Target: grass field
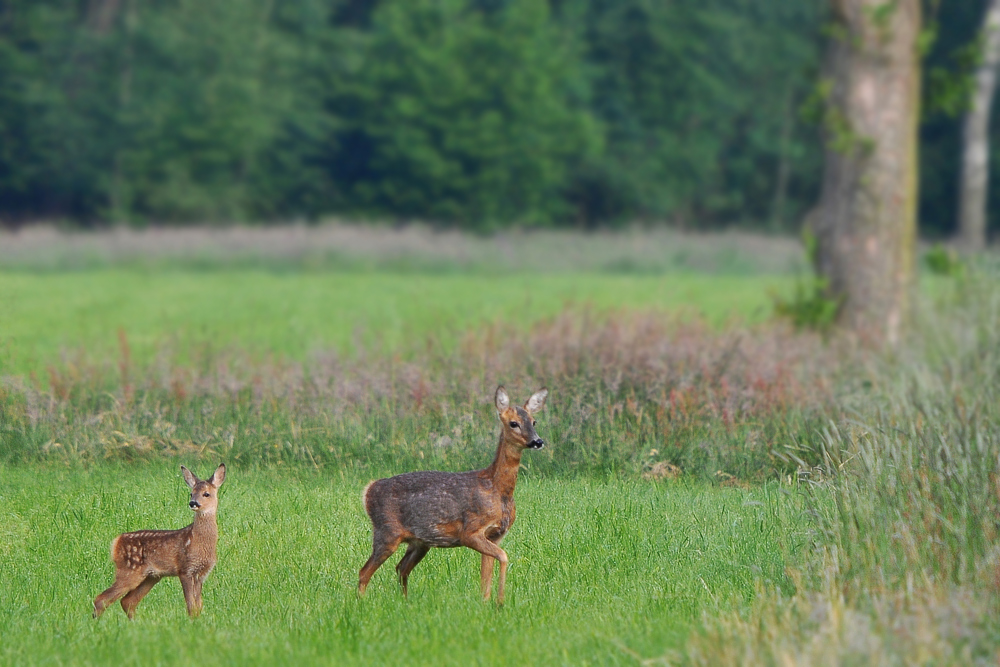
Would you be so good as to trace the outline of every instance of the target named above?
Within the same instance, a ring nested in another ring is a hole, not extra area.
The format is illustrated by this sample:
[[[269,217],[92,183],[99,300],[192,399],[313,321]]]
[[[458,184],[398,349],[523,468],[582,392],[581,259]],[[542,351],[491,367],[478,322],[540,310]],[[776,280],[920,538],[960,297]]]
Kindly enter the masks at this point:
[[[0,375],[41,372],[63,354],[80,355],[95,360],[120,357],[119,329],[125,333],[133,359],[142,365],[164,347],[182,353],[196,346],[237,347],[259,354],[278,354],[301,360],[315,348],[333,348],[349,353],[356,344],[383,350],[420,348],[429,336],[447,348],[466,329],[501,320],[522,328],[562,312],[567,306],[590,307],[600,312],[612,308],[643,308],[702,315],[716,324],[733,317],[756,322],[771,316],[770,290],[788,290],[792,278],[777,276],[717,276],[690,274],[643,276],[614,276],[584,273],[489,275],[351,272],[277,272],[235,269],[226,271],[97,269],[85,271],[48,273],[0,272]]]
[[[271,230],[253,239],[268,268],[249,268],[240,230],[213,244],[208,263],[178,261],[195,234],[144,268],[136,259],[159,251],[157,235],[115,240],[70,237],[56,253],[40,241],[24,263],[16,250],[0,256],[0,429],[0,662],[7,664],[349,663],[604,664],[998,664],[1000,639],[1000,281],[987,262],[930,284],[903,341],[892,351],[866,349],[851,337],[797,331],[771,318],[769,289],[789,290],[793,276],[744,269],[746,256],[697,241],[698,259],[742,268],[710,275],[684,272],[678,259],[656,259],[675,239],[552,236],[529,256],[500,255],[501,271],[490,270],[493,254],[510,251],[509,241],[403,236],[346,239],[373,254],[349,267],[331,254],[310,269],[313,236],[276,248]],[[501,610],[478,601],[478,556],[466,550],[435,551],[412,575],[408,602],[400,598],[391,561],[378,572],[364,601],[354,597],[357,571],[368,554],[370,530],[357,496],[369,478],[416,469],[466,469],[487,464],[496,435],[489,398],[501,380],[516,399],[546,383],[552,394],[537,428],[551,446],[524,457],[517,523],[504,545],[511,558],[507,605]],[[89,617],[91,600],[112,581],[107,543],[122,530],[181,527],[190,520],[178,462],[205,474],[223,458],[231,470],[222,494],[220,561],[206,585],[204,616],[189,622],[176,580],[158,585],[130,624],[117,606],[96,623]],[[58,266],[87,243],[100,256],[67,272]],[[566,246],[553,271],[524,270]],[[346,237],[334,229],[319,252],[336,253]],[[642,267],[622,263],[639,243]],[[449,270],[428,270],[424,263],[443,256]],[[411,241],[427,246],[407,256]]]
[[[104,464],[87,470],[52,467],[0,467],[0,500],[6,516],[0,531],[0,633],[0,661],[6,664],[192,664],[209,658],[213,664],[282,663],[355,664],[634,664],[634,656],[655,657],[679,650],[703,614],[748,607],[761,580],[793,593],[785,574],[786,561],[798,558],[805,542],[805,522],[795,495],[773,483],[747,491],[692,484],[587,479],[523,478],[517,489],[518,519],[504,545],[511,558],[507,604],[499,609],[478,599],[478,555],[466,549],[434,550],[411,575],[409,600],[404,600],[394,577],[395,555],[376,574],[364,599],[356,599],[357,571],[370,552],[370,525],[358,501],[365,479],[300,469],[231,469],[220,497],[219,563],[206,583],[204,614],[195,622],[187,618],[178,580],[166,579],[144,600],[131,624],[117,604],[96,621],[90,618],[92,598],[113,580],[107,545],[118,532],[146,528],[176,528],[190,521],[186,488],[173,461],[135,467]],[[207,476],[208,461],[194,467]]]

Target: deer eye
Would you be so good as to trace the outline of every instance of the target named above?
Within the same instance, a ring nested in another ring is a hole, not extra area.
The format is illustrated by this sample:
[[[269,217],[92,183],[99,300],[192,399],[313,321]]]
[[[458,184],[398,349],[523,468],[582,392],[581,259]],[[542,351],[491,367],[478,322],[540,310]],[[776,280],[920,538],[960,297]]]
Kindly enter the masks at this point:
[[[512,420],[509,424],[511,428],[519,428],[519,424],[517,422],[513,421]]]
[[[205,497],[210,497],[210,493],[206,492],[202,495]]]
[[[535,420],[533,420],[532,423],[533,426],[537,425],[537,421]]]

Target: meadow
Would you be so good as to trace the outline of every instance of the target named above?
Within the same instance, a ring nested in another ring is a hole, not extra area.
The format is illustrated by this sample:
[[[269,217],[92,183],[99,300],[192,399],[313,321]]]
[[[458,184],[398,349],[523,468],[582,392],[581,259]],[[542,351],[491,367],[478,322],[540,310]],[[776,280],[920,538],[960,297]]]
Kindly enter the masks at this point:
[[[61,271],[37,259],[3,269],[5,367],[0,376],[0,500],[6,512],[0,535],[2,661],[6,663],[176,663],[210,653],[220,662],[404,662],[680,664],[996,664],[1000,634],[1000,280],[988,263],[925,288],[907,339],[893,351],[870,350],[848,336],[798,330],[771,315],[769,290],[792,287],[794,276],[761,269],[699,273],[665,264],[652,271],[609,271],[607,253],[596,245],[588,262],[547,273],[468,266],[436,272],[394,255],[384,266],[308,265],[273,256],[255,269],[224,253],[215,268],[177,263],[143,267],[110,252],[96,265]],[[363,601],[355,598],[357,570],[368,555],[370,530],[357,497],[371,478],[417,469],[467,470],[488,464],[498,437],[490,397],[500,381],[517,400],[545,383],[552,393],[537,427],[550,446],[525,456],[517,493],[518,521],[503,545],[511,557],[507,604],[501,610],[478,600],[478,557],[467,550],[434,551],[413,573],[408,601],[398,591],[391,560],[378,572]],[[178,463],[205,473],[222,459],[231,469],[221,497],[219,564],[206,584],[204,616],[188,621],[177,581],[159,584],[129,624],[117,606],[94,624],[89,603],[112,579],[107,543],[122,530],[181,527],[189,520]]]
[[[571,272],[538,276],[526,273],[506,275],[429,275],[424,273],[346,272],[280,272],[240,268],[223,271],[169,269],[152,271],[136,268],[104,268],[75,272],[0,272],[0,368],[2,373],[25,375],[33,371],[44,377],[47,367],[63,358],[113,359],[120,356],[123,336],[135,361],[146,365],[165,348],[189,358],[192,348],[238,348],[262,357],[269,355],[303,360],[314,350],[331,349],[349,355],[362,349],[386,353],[422,348],[429,340],[448,348],[472,327],[501,322],[524,329],[573,307],[602,313],[615,308],[665,310],[720,323],[733,317],[756,322],[770,315],[769,292],[788,289],[791,279],[781,276],[712,276],[693,274],[641,275],[608,275]]]
[[[190,520],[186,488],[175,464],[160,463],[138,466],[103,465],[85,470],[2,468],[5,518],[1,553],[5,584],[0,594],[1,660],[7,664],[50,663],[188,663],[209,656],[218,664],[289,662],[309,664],[452,664],[633,663],[631,655],[656,656],[679,647],[702,614],[746,605],[755,595],[755,580],[767,580],[791,593],[784,566],[804,545],[804,522],[789,491],[771,483],[749,491],[680,483],[668,487],[656,482],[525,477],[517,489],[518,521],[504,545],[511,557],[507,601],[501,609],[479,599],[479,555],[467,549],[434,550],[411,575],[409,599],[403,599],[391,561],[377,572],[364,599],[356,598],[357,571],[370,553],[370,526],[358,499],[366,478],[307,470],[232,468],[220,497],[219,563],[206,583],[204,614],[194,622],[187,618],[178,580],[166,579],[144,600],[131,624],[116,604],[97,621],[90,618],[92,597],[111,584],[113,569],[107,555],[109,540],[121,530],[185,525]]]

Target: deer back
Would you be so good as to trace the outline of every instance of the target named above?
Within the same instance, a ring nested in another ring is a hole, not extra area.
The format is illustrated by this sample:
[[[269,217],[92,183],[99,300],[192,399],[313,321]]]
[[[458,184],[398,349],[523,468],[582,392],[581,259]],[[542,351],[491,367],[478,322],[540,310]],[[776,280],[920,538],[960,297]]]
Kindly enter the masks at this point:
[[[364,493],[364,506],[374,525],[382,526],[403,535],[405,539],[414,538],[433,546],[448,547],[461,545],[462,535],[478,517],[499,513],[501,504],[499,494],[495,492],[490,481],[475,471],[456,473],[433,471],[423,471],[404,474],[370,483]]]

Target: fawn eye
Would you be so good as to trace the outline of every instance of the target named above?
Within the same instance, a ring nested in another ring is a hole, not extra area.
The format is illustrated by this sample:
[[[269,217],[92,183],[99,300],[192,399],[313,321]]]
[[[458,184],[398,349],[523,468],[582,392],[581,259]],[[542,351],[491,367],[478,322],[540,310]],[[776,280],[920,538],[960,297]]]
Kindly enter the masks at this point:
[[[210,493],[206,492],[202,495],[205,497],[210,497]]]
[[[509,424],[511,428],[519,428],[519,424],[517,422],[513,421],[512,420]]]

